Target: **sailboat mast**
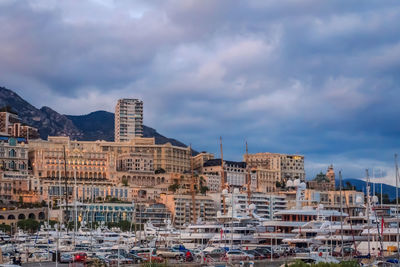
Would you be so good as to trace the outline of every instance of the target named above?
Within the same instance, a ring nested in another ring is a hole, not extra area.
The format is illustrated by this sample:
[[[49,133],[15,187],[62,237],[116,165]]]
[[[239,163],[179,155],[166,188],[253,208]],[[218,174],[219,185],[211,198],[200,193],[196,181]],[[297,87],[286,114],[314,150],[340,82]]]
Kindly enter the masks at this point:
[[[224,169],[223,152],[222,137],[220,137],[220,144],[221,162],[221,193],[225,188],[226,190],[225,175]],[[225,196],[226,195],[222,194],[223,208],[223,213],[225,216],[226,212],[226,203]]]
[[[396,188],[396,209],[397,229],[397,251],[398,257],[400,260],[399,243],[400,245],[399,234],[399,202],[398,197],[399,199],[398,192],[398,179],[399,181],[398,172],[398,155],[396,154],[394,155],[395,161],[395,170]]]
[[[245,160],[247,172],[247,192],[248,204],[250,207],[251,201],[251,181],[250,168],[248,162],[248,145],[246,140],[246,158]]]
[[[367,221],[368,239],[368,255],[370,255],[370,218],[369,214],[370,210],[370,195],[369,180],[369,176],[368,169],[366,169],[366,180],[367,184],[366,186],[367,204]]]
[[[190,144],[189,148],[190,152],[191,164],[191,181],[190,186],[192,201],[193,222],[193,224],[195,224],[197,220],[196,215],[196,209],[195,192],[195,187],[194,189],[195,184],[194,169],[193,164],[192,149]]]
[[[68,181],[66,173],[67,172],[66,165],[66,153],[65,144],[63,147],[64,165],[64,170],[65,188],[65,199],[66,209],[65,220],[66,230],[68,234],[68,223],[69,219],[68,208]]]
[[[340,195],[340,215],[341,233],[341,251],[342,261],[344,258],[344,253],[343,246],[344,242],[343,237],[343,207],[342,190],[342,174],[340,170],[339,172],[339,177]]]

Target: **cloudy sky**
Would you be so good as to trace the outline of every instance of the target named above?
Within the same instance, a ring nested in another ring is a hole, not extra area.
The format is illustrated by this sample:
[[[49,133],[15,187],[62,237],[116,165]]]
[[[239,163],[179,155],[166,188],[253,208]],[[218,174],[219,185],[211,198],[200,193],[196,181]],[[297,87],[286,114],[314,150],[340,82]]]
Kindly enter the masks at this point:
[[[218,145],[219,135],[224,137],[224,157],[240,161],[247,139],[250,152],[267,152],[300,153],[306,156],[307,177],[312,177],[331,163],[343,171],[345,177],[363,178],[366,168],[381,169],[388,182],[393,177],[394,152],[400,152],[400,104],[400,4],[398,0],[352,1],[289,0],[285,1],[251,0],[243,1],[225,0],[118,1],[104,0],[80,1],[36,1],[0,0],[0,63],[1,85],[14,90],[37,107],[47,105],[63,114],[84,114],[100,109],[113,111],[117,99],[127,97],[144,99],[145,124],[155,128],[162,134],[192,144],[198,150],[205,150],[219,154]]]

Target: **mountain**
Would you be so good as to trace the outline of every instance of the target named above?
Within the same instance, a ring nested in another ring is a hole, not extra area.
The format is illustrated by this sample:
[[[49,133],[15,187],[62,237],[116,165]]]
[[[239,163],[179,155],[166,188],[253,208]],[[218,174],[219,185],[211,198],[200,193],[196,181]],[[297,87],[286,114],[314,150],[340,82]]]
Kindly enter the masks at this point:
[[[346,187],[346,183],[348,182],[353,186],[355,187],[357,191],[361,191],[365,193],[366,191],[366,182],[362,180],[358,179],[347,178],[349,179],[343,179],[343,187]],[[388,194],[390,200],[394,200],[396,196],[396,187],[390,185],[384,184],[382,184],[382,188],[383,194]],[[375,183],[375,193],[380,195],[381,189],[380,183]],[[373,191],[373,185],[372,183],[370,184],[371,188],[371,195]],[[336,180],[336,186],[339,186],[339,180]],[[400,195],[400,190],[399,192],[399,197]]]
[[[17,112],[23,123],[38,128],[41,138],[46,139],[48,135],[68,135],[75,139],[80,139],[83,134],[68,118],[45,106],[40,109],[38,109],[20,97],[19,95],[12,91],[3,87],[0,87],[0,107],[9,106],[16,112]]]
[[[70,115],[66,115],[67,118],[70,119],[77,128],[84,133],[82,139],[87,140],[99,140],[100,135],[102,140],[110,141],[114,140],[114,114],[110,112],[104,111],[96,111],[85,115],[76,116]],[[182,147],[186,147],[186,145],[176,139],[168,138],[160,134],[154,129],[150,127],[143,125],[143,137],[155,137],[156,144],[164,144],[169,142],[173,145]]]
[[[0,87],[0,107],[9,106],[13,111],[17,112],[22,122],[38,129],[42,139],[47,139],[48,136],[68,136],[72,139],[90,141],[101,140],[114,141],[114,114],[106,111],[97,111],[84,115],[77,116],[60,114],[52,109],[45,106],[39,109],[35,107],[11,90],[4,87]],[[156,144],[164,144],[168,142],[176,146],[187,147],[184,143],[174,139],[166,137],[160,134],[154,129],[147,126],[143,126],[144,137],[154,137]]]

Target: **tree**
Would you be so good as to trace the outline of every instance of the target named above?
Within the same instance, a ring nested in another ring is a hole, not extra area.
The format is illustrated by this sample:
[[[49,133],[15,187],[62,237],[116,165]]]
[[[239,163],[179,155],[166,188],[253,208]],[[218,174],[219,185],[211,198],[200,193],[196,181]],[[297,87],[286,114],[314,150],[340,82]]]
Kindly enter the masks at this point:
[[[175,183],[171,185],[168,187],[168,190],[174,192],[175,193],[178,188],[179,190],[180,185],[179,187],[179,184]]]
[[[33,219],[24,219],[26,220],[21,220],[17,222],[17,224],[18,228],[22,229],[22,230],[31,232],[32,233],[38,230],[39,230],[40,223],[37,221]]]
[[[7,233],[11,233],[11,226],[9,225],[7,225],[3,223],[4,224],[0,224],[0,230],[6,233],[9,232]]]

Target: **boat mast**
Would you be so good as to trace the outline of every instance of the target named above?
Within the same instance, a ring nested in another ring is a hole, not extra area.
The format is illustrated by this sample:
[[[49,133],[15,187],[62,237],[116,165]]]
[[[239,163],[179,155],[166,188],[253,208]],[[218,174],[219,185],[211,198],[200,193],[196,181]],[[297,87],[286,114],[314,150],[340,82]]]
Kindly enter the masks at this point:
[[[394,155],[395,161],[395,170],[396,188],[396,209],[397,229],[397,249],[398,259],[400,259],[399,244],[400,243],[399,236],[399,212],[398,187],[398,179],[399,181],[398,172],[398,155],[396,154]]]
[[[191,163],[191,179],[190,188],[192,200],[192,204],[193,220],[193,224],[196,224],[197,219],[196,218],[196,208],[195,191],[195,187],[194,189],[195,183],[194,173],[193,166],[193,162],[192,151],[191,144],[189,147]]]
[[[221,162],[221,194],[225,188],[226,190],[225,175],[224,169],[223,152],[222,137],[220,137],[220,144]],[[226,195],[222,194],[223,208],[223,213],[225,216],[226,212],[226,205],[225,196]]]
[[[369,176],[368,169],[366,169],[366,180],[367,184],[366,186],[367,204],[367,222],[368,240],[368,255],[370,255],[370,218],[369,214],[370,210],[370,195],[369,180]]]
[[[339,175],[340,197],[340,215],[341,233],[341,252],[342,260],[344,259],[343,242],[344,244],[343,237],[343,208],[342,189],[342,175],[341,171],[339,171]]]
[[[250,206],[251,202],[251,181],[250,168],[248,162],[248,145],[246,140],[246,156],[245,160],[247,172],[247,191],[248,207],[251,207]],[[249,208],[249,212],[250,210],[250,208]]]
[[[64,165],[64,169],[65,187],[65,196],[66,212],[65,217],[66,231],[68,235],[69,214],[68,213],[68,179],[66,174],[67,170],[66,165],[66,153],[65,144],[63,147]]]

